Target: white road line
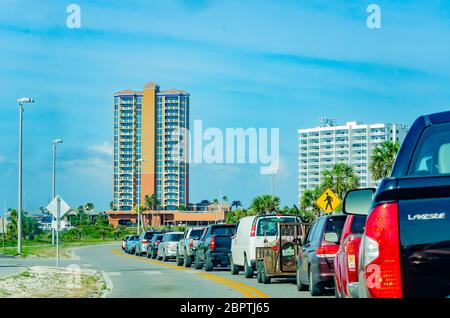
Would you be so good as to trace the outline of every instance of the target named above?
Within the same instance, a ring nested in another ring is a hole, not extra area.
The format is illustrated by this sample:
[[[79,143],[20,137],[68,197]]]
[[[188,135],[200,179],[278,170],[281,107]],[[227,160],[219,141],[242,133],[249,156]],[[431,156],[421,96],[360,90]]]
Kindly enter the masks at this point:
[[[120,276],[123,274],[119,272],[107,272],[105,273],[109,276]]]
[[[148,275],[162,275],[162,272],[160,271],[144,271],[143,273],[147,274]]]

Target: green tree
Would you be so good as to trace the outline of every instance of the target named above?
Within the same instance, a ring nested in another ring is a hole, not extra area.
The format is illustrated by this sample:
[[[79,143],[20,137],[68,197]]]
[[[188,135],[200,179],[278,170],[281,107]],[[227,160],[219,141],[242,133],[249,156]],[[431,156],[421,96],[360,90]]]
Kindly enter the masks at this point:
[[[224,195],[222,198],[223,203],[224,202],[228,202],[228,196]]]
[[[257,214],[267,214],[277,212],[279,211],[280,200],[279,197],[274,196],[270,195],[263,195],[261,196],[257,196],[252,202],[250,209],[256,213]]]
[[[178,209],[180,211],[186,211],[187,210],[185,205],[180,205]]]
[[[157,195],[155,194],[151,194],[153,195],[146,195],[144,201],[145,206],[148,210],[152,210],[155,211],[158,207],[160,205],[160,201],[157,199]]]
[[[327,170],[323,171],[323,178],[322,187],[323,189],[328,188],[332,189],[338,197],[342,199],[346,192],[359,187],[359,180],[353,169],[350,165],[343,163],[338,163],[333,166],[331,170]]]
[[[242,207],[242,205],[241,201],[235,200],[237,201],[232,201],[231,206],[232,208],[235,207],[235,209],[239,209],[237,208]]]
[[[369,168],[373,180],[378,180],[386,178],[390,175],[393,166],[395,161],[396,156],[400,148],[400,144],[398,142],[386,141],[376,146],[373,150],[371,157],[370,156]]]
[[[321,191],[320,187],[317,187],[313,189],[309,189],[304,191],[300,200],[300,210],[307,211],[311,211],[315,214],[317,215],[320,213],[320,209],[317,207],[315,203],[321,194],[322,191]]]

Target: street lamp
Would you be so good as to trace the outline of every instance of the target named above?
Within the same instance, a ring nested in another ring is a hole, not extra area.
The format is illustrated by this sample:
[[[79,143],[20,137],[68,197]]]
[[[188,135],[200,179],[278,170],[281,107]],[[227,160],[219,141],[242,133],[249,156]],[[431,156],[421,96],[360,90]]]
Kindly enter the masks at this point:
[[[138,211],[137,210],[138,215],[137,230],[137,234],[140,235],[140,231],[141,223],[140,225],[141,219],[140,205],[141,187],[142,179],[141,164],[142,162],[146,162],[148,160],[141,158],[136,161],[137,165],[137,167],[139,170],[140,181],[139,184],[139,193],[137,197]]]
[[[19,110],[19,142],[18,165],[18,212],[17,210],[18,218],[17,222],[18,242],[18,254],[22,254],[22,144],[23,140],[22,136],[23,132],[23,115],[24,109],[23,104],[35,103],[33,99],[29,97],[24,97],[19,99],[18,98]]]
[[[64,142],[60,139],[57,139],[53,140],[53,161],[52,180],[52,199],[54,199],[56,195],[56,146],[57,144],[61,144]],[[56,244],[55,243],[54,241],[55,237],[54,232],[53,225],[51,226],[52,238],[52,245]]]

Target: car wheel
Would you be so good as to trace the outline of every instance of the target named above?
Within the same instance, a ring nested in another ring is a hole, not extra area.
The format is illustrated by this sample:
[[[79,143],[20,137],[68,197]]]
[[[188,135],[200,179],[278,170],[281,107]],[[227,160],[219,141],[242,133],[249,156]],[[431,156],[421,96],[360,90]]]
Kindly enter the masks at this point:
[[[197,271],[198,270],[202,269],[203,265],[200,261],[197,253],[195,254],[194,267]]]
[[[232,275],[238,275],[239,273],[239,268],[236,264],[235,266],[232,256],[230,254],[230,270]]]
[[[257,271],[257,281],[258,283],[262,283],[262,270],[263,262],[261,261],[258,262]]]
[[[178,255],[178,251],[177,253],[176,260],[176,265],[178,266],[182,266],[184,262],[182,257]]]
[[[156,259],[157,255],[158,254],[154,251],[152,251],[151,256],[152,259]]]
[[[206,256],[205,259],[204,270],[208,272],[213,271],[214,265],[212,261],[210,256]]]
[[[308,277],[309,275],[309,287],[311,296],[321,296],[323,293],[322,289],[314,279],[313,273],[311,269],[309,271]]]
[[[245,278],[253,278],[254,274],[254,270],[253,269],[248,263],[247,257],[245,254],[244,259],[244,272]]]
[[[183,260],[184,262],[183,266],[187,268],[191,267],[192,263],[192,257],[187,255],[186,251],[184,251],[184,255]]]
[[[302,283],[301,278],[301,268],[297,262],[296,269],[296,282],[297,290],[300,291],[304,291],[308,290],[308,285]]]
[[[270,284],[271,282],[271,277],[267,275],[266,267],[264,262],[260,262],[262,263],[261,276],[261,280],[263,284]]]

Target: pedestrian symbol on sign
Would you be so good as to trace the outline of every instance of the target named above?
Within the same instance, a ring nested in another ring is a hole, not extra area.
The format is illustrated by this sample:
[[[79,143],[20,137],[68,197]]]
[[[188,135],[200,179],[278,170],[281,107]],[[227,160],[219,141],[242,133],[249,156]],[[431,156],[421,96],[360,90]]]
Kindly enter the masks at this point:
[[[333,212],[338,208],[341,203],[341,199],[330,189],[326,189],[320,197],[316,200],[316,204],[323,212],[327,213],[331,213]]]

